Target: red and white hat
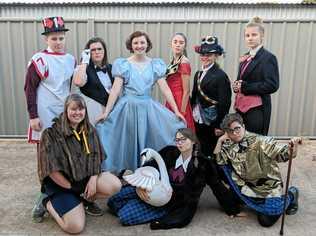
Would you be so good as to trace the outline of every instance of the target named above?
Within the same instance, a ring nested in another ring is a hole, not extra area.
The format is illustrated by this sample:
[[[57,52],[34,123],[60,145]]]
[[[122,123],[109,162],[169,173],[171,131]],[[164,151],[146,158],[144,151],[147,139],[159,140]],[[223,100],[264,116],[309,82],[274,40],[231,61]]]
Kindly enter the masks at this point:
[[[44,35],[54,32],[65,32],[70,30],[65,28],[65,27],[63,18],[60,16],[56,16],[54,17],[48,17],[43,19],[42,22],[44,28],[44,32],[41,34]]]

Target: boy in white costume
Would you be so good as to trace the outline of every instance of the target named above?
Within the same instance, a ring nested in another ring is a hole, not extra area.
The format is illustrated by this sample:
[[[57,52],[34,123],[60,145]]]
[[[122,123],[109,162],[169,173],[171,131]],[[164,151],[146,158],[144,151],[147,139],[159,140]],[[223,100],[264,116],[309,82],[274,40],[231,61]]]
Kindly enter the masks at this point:
[[[63,17],[57,16],[59,17],[48,17],[43,19],[44,32],[42,34],[47,45],[46,49],[33,55],[28,65],[24,89],[26,97],[28,111],[30,120],[28,134],[28,141],[31,143],[36,143],[38,147],[42,131],[51,126],[53,118],[57,117],[63,110],[63,105],[66,97],[69,95],[70,91],[71,80],[74,70],[76,62],[74,57],[72,55],[65,53],[65,32],[69,30],[65,28]],[[45,210],[42,205],[43,194],[41,194],[36,203],[32,211],[32,217],[34,221],[38,222],[42,221]]]

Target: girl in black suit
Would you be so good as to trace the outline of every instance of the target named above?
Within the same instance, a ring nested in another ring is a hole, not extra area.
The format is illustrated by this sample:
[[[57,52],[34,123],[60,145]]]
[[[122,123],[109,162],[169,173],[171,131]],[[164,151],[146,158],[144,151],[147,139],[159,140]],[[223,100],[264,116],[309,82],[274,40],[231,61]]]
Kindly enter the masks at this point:
[[[206,36],[202,41],[201,45],[195,48],[195,51],[200,54],[200,59],[202,66],[202,71],[197,71],[194,78],[194,84],[192,94],[191,102],[193,109],[193,114],[197,135],[201,143],[202,152],[207,156],[211,156],[216,145],[218,137],[224,134],[220,128],[220,124],[225,115],[229,112],[231,101],[231,90],[230,81],[226,73],[220,68],[216,62],[217,58],[223,53],[223,48],[218,43],[218,39],[213,36]]]
[[[74,84],[80,88],[80,92],[85,95],[84,97],[87,104],[90,122],[93,124],[95,124],[106,105],[108,100],[109,94],[114,80],[112,76],[111,71],[112,66],[108,63],[107,50],[106,45],[103,39],[98,37],[94,37],[89,40],[86,45],[81,55],[81,63],[77,67],[75,71],[73,80]]]
[[[267,135],[271,116],[271,94],[277,91],[279,87],[279,76],[278,63],[275,56],[263,47],[264,29],[261,18],[255,17],[246,25],[245,32],[245,43],[250,50],[245,55],[241,57],[237,80],[233,83],[233,90],[236,94],[235,107],[236,111],[242,116],[245,126],[247,130],[258,134]]]

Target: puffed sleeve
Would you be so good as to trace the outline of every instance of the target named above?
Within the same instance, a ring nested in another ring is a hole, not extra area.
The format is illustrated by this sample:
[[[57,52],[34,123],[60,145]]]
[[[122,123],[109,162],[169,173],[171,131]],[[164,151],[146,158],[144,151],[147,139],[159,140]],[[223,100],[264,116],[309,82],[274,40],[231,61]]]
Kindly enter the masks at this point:
[[[124,58],[119,58],[115,60],[112,66],[112,76],[115,77],[119,77],[123,78],[124,82],[128,82],[129,77],[129,73],[130,67],[129,62]]]
[[[178,71],[182,74],[189,75],[191,75],[191,67],[189,63],[181,63],[179,66],[179,67]]]
[[[154,79],[155,81],[165,76],[167,68],[167,67],[163,60],[159,58],[154,58],[153,60],[152,58],[153,71],[154,75]]]

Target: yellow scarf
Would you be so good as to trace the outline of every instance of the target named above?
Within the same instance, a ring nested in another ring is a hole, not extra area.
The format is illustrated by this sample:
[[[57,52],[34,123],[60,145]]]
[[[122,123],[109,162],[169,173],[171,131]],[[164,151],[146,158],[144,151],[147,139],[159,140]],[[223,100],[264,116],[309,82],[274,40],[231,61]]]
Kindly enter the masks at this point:
[[[74,129],[72,130],[75,136],[78,141],[81,141],[80,135],[82,135],[84,146],[86,154],[90,154],[92,152],[90,152],[88,143],[86,134],[83,128],[80,128],[82,129],[78,132],[75,130]]]

